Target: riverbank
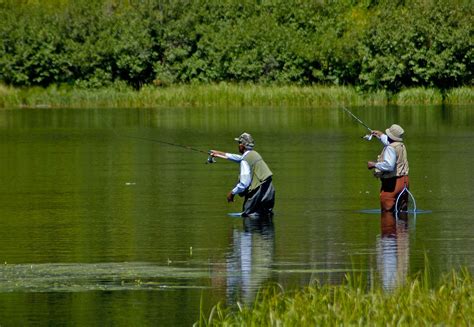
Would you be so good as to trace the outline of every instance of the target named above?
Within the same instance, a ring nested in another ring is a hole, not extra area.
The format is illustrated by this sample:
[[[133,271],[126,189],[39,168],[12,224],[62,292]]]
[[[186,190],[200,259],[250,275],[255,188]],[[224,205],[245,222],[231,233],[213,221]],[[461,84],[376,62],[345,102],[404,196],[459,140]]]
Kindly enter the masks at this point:
[[[145,86],[138,90],[124,86],[95,89],[87,89],[53,86],[46,88],[35,87],[25,88],[15,88],[0,85],[0,108],[88,108],[92,107],[123,108],[180,107],[331,107],[343,105],[350,106],[384,106],[389,104],[398,105],[430,105],[451,104],[461,105],[474,104],[474,87],[468,87],[458,88],[447,91],[444,97],[440,91],[435,89],[415,88],[404,90],[390,97],[383,91],[372,93],[360,93],[354,87],[336,86],[269,86],[249,84],[237,84],[221,83],[204,85],[176,85],[167,87]]]
[[[331,326],[345,326],[349,325],[368,326],[411,326],[415,325],[432,326],[471,326],[474,322],[474,286],[472,276],[466,269],[445,275],[437,287],[430,287],[429,277],[421,275],[390,292],[376,287],[366,291],[367,287],[360,279],[348,277],[344,285],[322,285],[317,284],[295,292],[284,292],[280,287],[268,288],[260,292],[254,304],[250,307],[239,304],[234,310],[219,304],[213,307],[209,314],[202,313],[201,319],[195,324],[199,326]]]

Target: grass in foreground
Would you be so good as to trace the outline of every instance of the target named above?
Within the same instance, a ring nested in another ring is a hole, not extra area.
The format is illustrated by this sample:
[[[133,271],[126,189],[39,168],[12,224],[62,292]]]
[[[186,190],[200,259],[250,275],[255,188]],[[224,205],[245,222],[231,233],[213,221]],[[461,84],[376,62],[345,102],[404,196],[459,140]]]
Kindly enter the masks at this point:
[[[208,315],[201,313],[201,317],[195,326],[344,326],[348,325],[373,326],[472,326],[474,322],[474,286],[472,276],[466,269],[459,272],[453,272],[443,277],[438,287],[430,287],[425,277],[419,276],[390,292],[377,288],[366,290],[363,284],[348,277],[346,283],[342,285],[313,285],[300,291],[286,292],[277,287],[261,290],[252,307],[240,305],[235,309],[227,308],[220,304],[215,305]]]
[[[43,107],[50,108],[87,108],[91,107],[126,108],[177,107],[331,107],[345,105],[351,106],[376,105],[386,106],[388,99],[387,94],[382,91],[374,93],[362,94],[352,87],[338,86],[270,86],[246,84],[235,84],[222,83],[203,85],[177,85],[166,87],[145,86],[138,91],[125,86],[116,86],[108,88],[94,89],[85,89],[53,86],[45,89],[37,87],[19,89],[0,85],[0,108],[18,108],[22,107],[31,108]],[[439,104],[443,102],[441,92],[431,89],[418,88],[405,90],[392,98],[391,103],[403,105],[410,104]],[[452,90],[445,96],[445,103],[456,104],[474,104],[474,88],[466,87]]]

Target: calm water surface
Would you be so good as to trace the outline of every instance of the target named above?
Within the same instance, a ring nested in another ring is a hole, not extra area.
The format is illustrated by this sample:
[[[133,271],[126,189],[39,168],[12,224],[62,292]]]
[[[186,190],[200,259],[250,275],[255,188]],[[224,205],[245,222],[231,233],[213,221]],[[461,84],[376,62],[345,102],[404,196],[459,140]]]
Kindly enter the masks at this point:
[[[237,301],[252,303],[257,288],[276,281],[286,288],[302,287],[317,279],[324,283],[340,283],[347,272],[358,271],[390,290],[409,275],[424,269],[426,255],[434,278],[453,268],[466,265],[474,273],[474,200],[472,168],[474,164],[474,111],[472,107],[352,108],[353,112],[374,129],[384,129],[394,122],[405,127],[412,189],[418,208],[429,212],[401,219],[370,212],[377,208],[379,183],[366,168],[366,161],[375,159],[382,147],[378,141],[367,142],[361,139],[366,130],[340,109],[252,109],[49,110],[5,110],[0,112],[0,263],[0,325],[55,324],[96,325],[190,325],[198,319],[200,301],[206,309],[219,301],[233,305]],[[221,160],[212,165],[206,164],[206,154],[157,142],[177,143],[206,151],[212,148],[236,153],[237,147],[232,139],[244,131],[252,133],[256,140],[256,150],[261,153],[273,171],[277,196],[274,221],[248,221],[226,215],[241,210],[242,199],[228,205],[224,197],[237,181],[238,165]]]

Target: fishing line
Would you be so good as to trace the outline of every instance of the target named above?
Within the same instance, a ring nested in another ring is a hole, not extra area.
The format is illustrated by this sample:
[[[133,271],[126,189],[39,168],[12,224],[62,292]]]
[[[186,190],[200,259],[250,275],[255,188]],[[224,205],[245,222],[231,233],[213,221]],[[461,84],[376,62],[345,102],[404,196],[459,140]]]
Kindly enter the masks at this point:
[[[143,140],[156,143],[165,144],[171,146],[183,148],[191,151],[208,154],[208,152],[203,150],[197,149],[190,146],[183,145],[175,143],[168,142],[155,139],[148,138],[135,136],[123,135],[121,137],[134,139]]]
[[[135,136],[126,135],[122,135],[117,133],[114,128],[111,127],[112,130],[114,134],[118,137],[134,139],[141,140],[158,143],[167,145],[181,148],[196,152],[203,153],[209,156],[206,162],[207,163],[211,164],[216,162],[213,156],[210,155],[210,151],[206,151],[189,146],[176,143],[169,142],[150,138]]]

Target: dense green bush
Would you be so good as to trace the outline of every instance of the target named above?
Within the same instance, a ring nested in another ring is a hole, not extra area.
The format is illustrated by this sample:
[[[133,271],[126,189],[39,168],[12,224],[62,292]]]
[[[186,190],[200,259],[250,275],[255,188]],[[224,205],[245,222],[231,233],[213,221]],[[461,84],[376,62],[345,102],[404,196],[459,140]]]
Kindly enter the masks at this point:
[[[472,3],[457,1],[415,1],[405,7],[394,7],[390,5],[383,7],[372,17],[372,21],[363,38],[362,56],[361,85],[370,88],[383,88],[396,93],[403,87],[423,86],[443,89],[472,84],[473,57],[472,30]]]
[[[271,1],[229,0],[198,1],[180,0],[173,1],[75,0],[2,0],[0,4],[0,82],[16,86],[67,84],[88,87],[109,86],[122,81],[138,89],[145,84],[165,85],[178,83],[213,82],[226,81],[310,85],[316,84],[352,85],[363,90],[384,90],[394,94],[405,87],[434,87],[442,90],[465,85],[472,85],[473,57],[473,7],[470,0],[360,1],[301,1],[275,0]]]

